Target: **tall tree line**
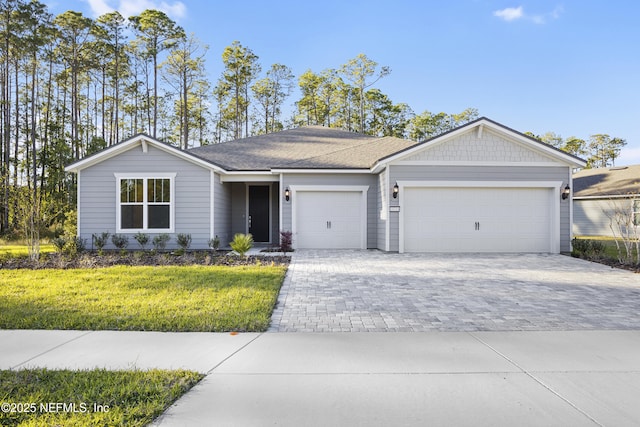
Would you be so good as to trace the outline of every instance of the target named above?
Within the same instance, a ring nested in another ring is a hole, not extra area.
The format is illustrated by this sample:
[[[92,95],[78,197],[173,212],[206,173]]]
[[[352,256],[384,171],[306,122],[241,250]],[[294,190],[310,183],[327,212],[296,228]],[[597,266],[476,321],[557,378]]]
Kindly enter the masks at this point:
[[[587,168],[591,168],[610,167],[615,166],[615,160],[620,156],[622,148],[627,144],[625,139],[617,137],[612,137],[607,134],[598,134],[590,135],[588,139],[583,139],[575,136],[571,136],[565,139],[553,132],[547,132],[542,135],[536,135],[530,132],[526,132],[527,135],[537,139],[556,148],[587,160]]]
[[[64,166],[139,133],[145,133],[184,149],[307,125],[319,125],[379,136],[389,135],[423,141],[477,118],[479,112],[471,107],[459,113],[414,113],[408,104],[394,102],[375,85],[392,71],[361,54],[341,65],[316,72],[308,70],[297,77],[287,65],[277,63],[263,68],[256,53],[237,41],[222,50],[223,71],[215,83],[208,79],[204,57],[209,48],[161,11],[147,10],[128,18],[115,11],[92,19],[79,12],[68,11],[54,17],[38,0],[0,0],[0,234],[15,233],[37,241],[38,231],[60,223],[66,211],[75,209],[75,176],[64,173]],[[598,146],[599,158],[594,158],[592,164],[613,162],[625,140],[612,138],[618,145],[611,149],[611,138],[603,135],[590,143],[545,141],[580,155],[582,147]],[[297,88],[297,100],[289,99]]]

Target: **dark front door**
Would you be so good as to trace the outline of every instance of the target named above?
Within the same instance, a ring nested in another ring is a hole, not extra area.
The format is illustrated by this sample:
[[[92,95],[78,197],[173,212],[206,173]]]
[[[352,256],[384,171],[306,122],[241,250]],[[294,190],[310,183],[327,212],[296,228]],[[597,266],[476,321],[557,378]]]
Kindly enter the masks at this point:
[[[268,186],[249,186],[249,210],[248,225],[249,233],[252,235],[255,242],[269,242],[269,225],[270,221],[269,208],[269,195],[270,191]]]

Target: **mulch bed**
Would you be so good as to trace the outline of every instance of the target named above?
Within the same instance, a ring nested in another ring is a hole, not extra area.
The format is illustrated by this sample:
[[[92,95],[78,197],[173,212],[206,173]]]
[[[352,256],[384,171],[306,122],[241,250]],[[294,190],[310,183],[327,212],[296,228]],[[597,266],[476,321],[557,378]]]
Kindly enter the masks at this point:
[[[590,261],[606,265],[612,268],[624,269],[636,273],[640,273],[640,265],[636,265],[624,263],[621,263],[617,260],[609,258],[597,257],[585,257],[579,256],[578,258],[584,259]]]
[[[237,255],[222,251],[215,252],[197,251],[183,254],[143,252],[129,252],[122,254],[115,252],[105,252],[102,256],[95,253],[84,253],[73,256],[60,255],[56,253],[42,254],[37,262],[26,258],[11,258],[0,260],[0,269],[48,269],[99,268],[119,265],[140,266],[174,266],[207,265],[236,266],[261,264],[262,265],[288,265],[291,257],[282,255],[254,256],[241,257]]]

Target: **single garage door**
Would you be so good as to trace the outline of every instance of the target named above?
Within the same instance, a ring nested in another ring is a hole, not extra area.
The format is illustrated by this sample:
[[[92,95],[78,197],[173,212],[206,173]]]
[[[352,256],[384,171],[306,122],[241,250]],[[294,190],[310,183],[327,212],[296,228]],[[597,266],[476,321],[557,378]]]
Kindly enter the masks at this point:
[[[404,251],[409,252],[551,252],[552,202],[552,190],[548,188],[419,188],[406,187],[404,191],[404,201],[402,205],[404,226]]]
[[[298,191],[295,198],[296,232],[294,239],[294,245],[298,248],[337,249],[358,249],[363,247],[363,223],[364,219],[363,210],[363,193],[359,191]]]

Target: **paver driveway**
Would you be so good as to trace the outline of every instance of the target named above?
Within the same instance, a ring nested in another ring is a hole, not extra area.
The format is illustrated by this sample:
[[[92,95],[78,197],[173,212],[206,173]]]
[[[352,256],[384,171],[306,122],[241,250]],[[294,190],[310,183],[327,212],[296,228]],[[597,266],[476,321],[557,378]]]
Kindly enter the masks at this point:
[[[329,251],[301,250],[294,254],[273,315],[270,331],[324,332],[335,331],[482,331],[640,329],[640,275],[561,255],[509,254],[391,254],[373,250],[363,251]]]

